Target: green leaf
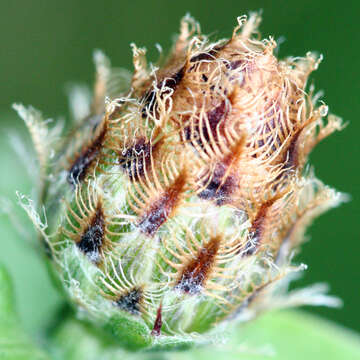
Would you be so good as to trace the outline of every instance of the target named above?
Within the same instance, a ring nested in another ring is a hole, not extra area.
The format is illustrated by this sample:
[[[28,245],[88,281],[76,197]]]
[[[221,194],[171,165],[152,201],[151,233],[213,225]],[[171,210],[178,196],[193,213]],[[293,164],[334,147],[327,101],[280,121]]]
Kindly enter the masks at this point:
[[[232,329],[229,334],[224,334],[223,338],[212,339],[214,344],[182,352],[158,353],[130,353],[120,349],[98,332],[86,324],[74,319],[70,319],[60,326],[54,337],[54,344],[57,348],[57,359],[77,360],[118,359],[135,359],[148,360],[152,359],[183,360],[231,360],[235,359],[244,360],[258,360],[262,359],[285,360],[351,360],[360,359],[360,337],[346,329],[302,311],[278,311],[259,317],[256,321]]]
[[[360,340],[359,336],[340,326],[303,311],[280,311],[275,313],[271,313],[261,318],[255,323],[250,325],[245,331],[245,336],[249,336],[249,343],[257,344],[266,343],[271,344],[277,354],[276,359],[283,359],[301,360],[305,359],[348,360],[360,359]],[[238,338],[242,335],[240,332]]]
[[[0,359],[5,360],[43,360],[48,359],[43,352],[34,346],[30,341],[28,337],[21,328],[21,324],[15,312],[13,290],[9,275],[1,265],[0,268]]]
[[[205,348],[194,351],[191,358],[184,354],[178,354],[171,359],[175,360],[189,360],[193,358],[199,360],[226,360],[235,359],[248,360],[263,359],[286,360],[351,360],[360,359],[360,338],[346,329],[302,311],[278,311],[261,316],[257,320],[242,327],[237,327],[231,335],[229,342],[212,348]]]

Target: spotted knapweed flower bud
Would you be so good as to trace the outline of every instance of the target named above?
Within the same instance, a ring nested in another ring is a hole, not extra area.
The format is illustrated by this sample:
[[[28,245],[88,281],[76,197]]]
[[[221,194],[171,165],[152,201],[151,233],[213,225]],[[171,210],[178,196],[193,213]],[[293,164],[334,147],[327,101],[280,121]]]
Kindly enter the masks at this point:
[[[95,52],[96,82],[92,103],[81,88],[75,88],[70,95],[75,121],[70,132],[62,137],[59,126],[49,131],[39,112],[15,105],[33,135],[40,162],[41,185],[38,205],[23,197],[23,205],[41,234],[53,268],[72,303],[82,317],[109,331],[119,343],[132,349],[176,348],[207,340],[226,325],[248,319],[270,307],[322,302],[331,305],[336,300],[324,296],[314,288],[290,294],[284,289],[291,275],[305,267],[291,265],[292,254],[303,240],[306,227],[314,217],[343,201],[343,196],[320,182],[306,165],[308,154],[320,140],[342,127],[340,119],[332,115],[327,116],[328,109],[307,86],[308,77],[322,59],[309,52],[304,58],[277,59],[273,52],[277,43],[271,38],[260,41],[258,31],[259,15],[253,14],[247,19],[241,16],[231,38],[212,43],[200,32],[198,24],[187,15],[182,21],[180,34],[166,63],[147,66],[144,50],[133,45],[134,75],[111,67],[107,58],[99,51]]]

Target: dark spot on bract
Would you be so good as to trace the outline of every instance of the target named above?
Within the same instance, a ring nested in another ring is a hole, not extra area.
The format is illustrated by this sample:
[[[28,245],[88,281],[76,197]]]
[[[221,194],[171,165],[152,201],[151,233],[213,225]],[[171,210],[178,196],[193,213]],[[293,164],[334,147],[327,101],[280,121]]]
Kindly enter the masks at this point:
[[[192,57],[190,60],[190,62],[197,62],[205,60],[214,60],[215,58],[216,51],[214,50],[212,50],[208,52],[201,53]]]
[[[130,147],[121,153],[119,157],[119,163],[122,168],[126,171],[131,179],[137,179],[143,176],[145,170],[149,167],[151,160],[151,154],[153,150],[152,146],[149,141],[144,138],[141,138],[136,141],[132,147]]]
[[[88,145],[84,147],[73,163],[68,173],[67,180],[69,183],[75,187],[79,182],[83,181],[86,175],[88,170],[98,156],[105,138],[107,128],[105,124],[100,131]]]
[[[230,62],[226,62],[225,65],[228,69],[233,70],[237,69],[239,67],[246,62],[243,60],[237,60]]]
[[[123,310],[135,315],[139,315],[141,312],[140,306],[142,298],[142,290],[138,287],[133,288],[133,289],[122,295],[116,300],[114,302],[116,306]]]
[[[142,232],[143,232],[150,236],[153,236],[160,226],[166,221],[177,206],[180,200],[183,191],[186,184],[186,174],[180,173],[180,174],[173,183],[167,188],[159,199],[154,202],[148,211],[144,215],[139,223],[139,226]]]
[[[211,238],[205,246],[201,249],[200,249],[196,255],[184,268],[175,287],[175,288],[180,290],[188,294],[193,295],[202,291],[203,285],[209,274],[212,266],[214,264],[215,260],[220,244],[220,237],[216,236]]]
[[[208,200],[216,200],[216,204],[220,206],[224,204],[227,200],[234,190],[236,186],[236,181],[233,175],[228,175],[224,181],[224,177],[226,174],[227,168],[227,164],[220,162],[217,163],[209,181],[208,178],[205,182],[206,186],[198,195],[201,199]]]
[[[178,84],[180,83],[183,78],[185,70],[185,69],[183,66],[180,70],[171,77],[166,79],[165,82],[165,86],[172,89],[175,89]]]
[[[158,83],[156,87],[159,89],[165,87],[169,89],[175,90],[177,86],[181,81],[184,75],[185,69],[183,66],[181,69],[177,71],[174,75],[166,78]],[[156,112],[156,96],[157,90],[149,90],[145,95],[143,100],[144,104],[141,112],[144,119],[146,117],[148,112],[152,113]],[[165,90],[161,95],[162,97],[166,92]]]
[[[243,256],[248,256],[253,255],[256,251],[258,247],[259,243],[258,238],[256,234],[252,234],[252,236],[255,236],[252,239],[247,241],[243,249],[241,249],[242,255]]]
[[[226,104],[224,99],[220,104],[213,109],[208,112],[207,115],[208,120],[209,124],[212,134],[217,139],[217,135],[216,130],[219,123],[220,123],[224,116],[226,112]],[[209,140],[209,136],[207,128],[204,130],[204,134],[207,140]]]
[[[223,134],[225,122],[224,121],[227,112],[225,99],[217,106],[207,112],[207,124],[203,124],[201,128],[198,120],[184,127],[183,134],[184,138],[188,141],[190,140],[192,143],[196,141],[198,145],[206,151],[204,142],[209,143],[211,148],[212,144],[212,141],[218,142],[219,138],[218,134],[222,135]]]
[[[105,226],[105,221],[102,208],[100,204],[99,204],[95,213],[89,225],[85,230],[81,237],[80,241],[77,243],[77,247],[89,258],[89,260],[95,263],[99,263],[101,260],[100,250],[104,240]]]
[[[192,63],[196,62],[200,62],[204,60],[213,60],[217,58],[218,52],[226,45],[224,42],[224,44],[216,46],[207,52],[200,53],[191,57],[190,62]]]
[[[147,92],[144,97],[144,104],[142,109],[141,112],[143,118],[146,118],[148,112],[153,112],[154,110],[156,95],[156,91],[154,90],[150,90],[152,91]]]
[[[202,74],[202,79],[205,83],[206,82],[208,81],[208,77],[204,74]]]

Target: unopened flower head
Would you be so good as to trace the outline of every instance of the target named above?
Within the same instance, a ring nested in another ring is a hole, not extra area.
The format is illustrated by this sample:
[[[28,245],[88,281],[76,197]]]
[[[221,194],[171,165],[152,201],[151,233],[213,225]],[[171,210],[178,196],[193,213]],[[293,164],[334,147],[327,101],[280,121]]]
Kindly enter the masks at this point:
[[[223,324],[236,323],[252,317],[270,307],[315,302],[324,296],[315,291],[299,292],[299,296],[286,294],[286,285],[291,275],[305,267],[291,264],[292,253],[303,240],[306,227],[314,217],[343,201],[342,195],[321,183],[306,164],[309,153],[320,140],[342,127],[340,119],[332,115],[327,116],[328,109],[307,86],[309,74],[317,68],[321,58],[311,53],[302,58],[277,59],[273,52],[277,45],[272,38],[261,40],[258,32],[259,16],[253,13],[248,20],[241,16],[231,38],[212,43],[200,32],[199,25],[188,15],[182,20],[180,34],[166,62],[157,65],[147,64],[144,50],[133,45],[134,73],[112,68],[108,59],[99,51],[95,51],[96,81],[92,101],[81,87],[74,88],[70,97],[74,120],[72,130],[62,136],[60,126],[48,130],[39,113],[32,108],[16,107],[32,132],[40,162],[41,185],[38,208],[44,205],[46,217],[35,212],[32,203],[22,203],[41,233],[52,264],[71,302],[81,315],[111,332],[118,342],[130,348],[177,347],[204,341]]]

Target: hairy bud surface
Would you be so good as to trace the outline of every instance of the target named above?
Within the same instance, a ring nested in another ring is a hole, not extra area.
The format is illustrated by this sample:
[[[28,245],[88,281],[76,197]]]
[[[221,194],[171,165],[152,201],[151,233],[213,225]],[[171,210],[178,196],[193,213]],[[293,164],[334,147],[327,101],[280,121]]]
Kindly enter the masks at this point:
[[[306,164],[309,153],[319,141],[342,127],[340,119],[332,115],[327,116],[328,109],[307,86],[308,75],[317,68],[321,58],[309,52],[304,58],[277,59],[274,53],[276,44],[273,38],[261,40],[257,29],[260,18],[254,13],[247,19],[241,16],[231,38],[212,43],[200,32],[198,24],[188,16],[181,21],[181,33],[165,63],[147,66],[144,50],[133,45],[134,73],[112,68],[108,59],[99,51],[95,52],[96,82],[92,102],[81,88],[75,88],[70,97],[75,121],[71,130],[64,136],[59,126],[49,130],[37,110],[15,105],[31,131],[39,157],[41,180],[38,205],[22,203],[42,236],[53,267],[70,301],[81,316],[110,332],[120,344],[132,349],[177,348],[207,341],[226,325],[246,320],[269,308],[304,303],[316,303],[320,295],[330,305],[335,301],[311,289],[287,295],[286,286],[293,274],[305,267],[291,264],[292,255],[304,239],[305,228],[318,215],[342,201],[343,196],[320,182]],[[46,217],[35,212],[44,204]]]

